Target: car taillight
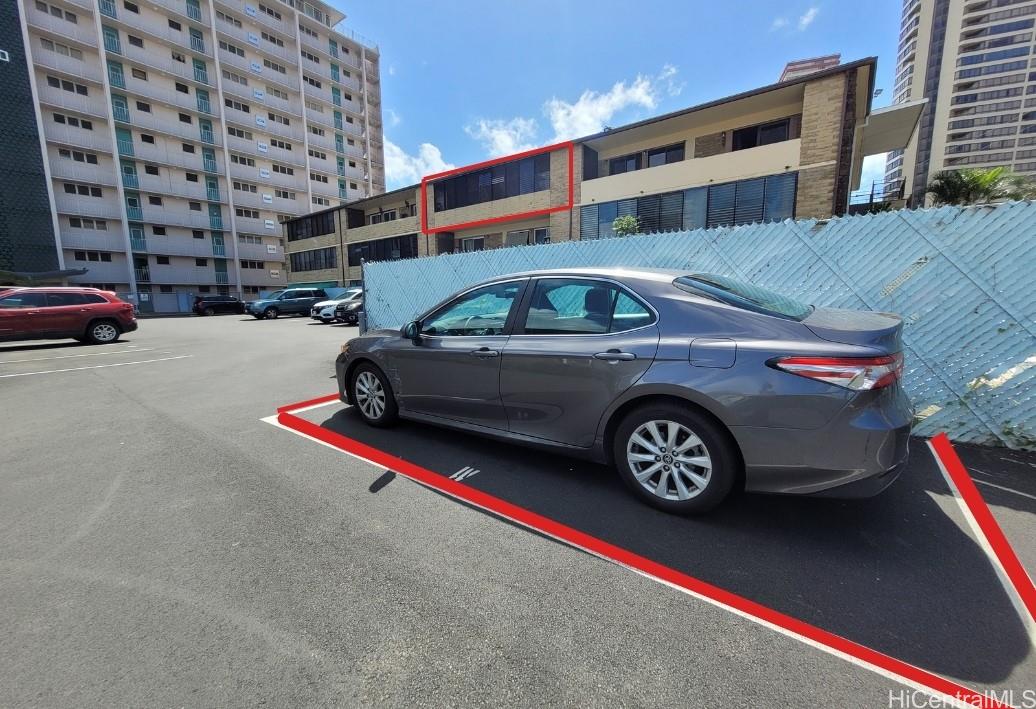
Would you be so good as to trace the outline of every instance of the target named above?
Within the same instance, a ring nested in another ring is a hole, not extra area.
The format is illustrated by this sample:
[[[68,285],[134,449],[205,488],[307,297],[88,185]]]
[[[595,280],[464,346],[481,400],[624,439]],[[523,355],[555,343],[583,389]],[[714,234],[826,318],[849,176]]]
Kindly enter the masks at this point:
[[[888,386],[901,379],[904,363],[902,352],[891,355],[865,358],[819,357],[798,356],[778,358],[772,362],[772,366],[790,373],[836,385],[853,390],[872,390]]]

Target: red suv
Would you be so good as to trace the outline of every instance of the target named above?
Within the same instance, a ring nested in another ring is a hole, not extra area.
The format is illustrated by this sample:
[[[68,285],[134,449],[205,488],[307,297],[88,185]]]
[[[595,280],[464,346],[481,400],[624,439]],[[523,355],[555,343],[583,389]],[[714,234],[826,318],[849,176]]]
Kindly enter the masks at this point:
[[[134,331],[137,327],[134,306],[121,300],[112,292],[91,288],[67,287],[39,287],[35,288],[0,288],[0,341],[39,339],[56,339],[71,338],[95,344],[115,342],[122,333]]]

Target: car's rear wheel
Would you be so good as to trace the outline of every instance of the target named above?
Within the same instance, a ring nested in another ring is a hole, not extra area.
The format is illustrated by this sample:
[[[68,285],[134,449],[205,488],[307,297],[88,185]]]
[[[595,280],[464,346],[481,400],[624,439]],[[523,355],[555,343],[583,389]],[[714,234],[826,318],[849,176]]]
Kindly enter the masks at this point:
[[[352,394],[352,399],[364,420],[368,424],[377,427],[387,426],[395,422],[398,416],[398,408],[390,387],[384,375],[378,368],[371,364],[362,363],[353,372],[350,385]]]
[[[677,514],[700,514],[710,511],[728,496],[736,478],[738,460],[726,434],[710,419],[694,410],[675,405],[662,403],[636,409],[626,416],[617,428],[613,444],[614,463],[622,479],[635,495],[658,509]]]
[[[114,342],[118,340],[121,334],[119,327],[113,322],[109,320],[101,320],[91,323],[88,327],[86,333],[86,340],[93,344],[105,344]]]
[[[280,313],[279,309],[275,307],[271,307],[264,310],[263,315],[266,319],[275,319],[279,317]]]
[[[207,316],[211,316],[215,315],[215,311],[212,307],[208,307],[204,309],[204,315]]]

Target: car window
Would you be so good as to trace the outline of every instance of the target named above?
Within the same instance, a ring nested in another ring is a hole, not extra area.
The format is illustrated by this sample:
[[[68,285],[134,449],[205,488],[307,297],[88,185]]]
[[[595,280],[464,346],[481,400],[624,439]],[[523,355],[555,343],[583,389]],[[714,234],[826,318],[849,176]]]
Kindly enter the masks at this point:
[[[266,299],[269,300],[278,300],[286,293],[282,290],[278,290],[280,291],[275,291],[268,295]]]
[[[88,304],[95,303],[108,303],[109,301],[104,297],[99,294],[93,293],[85,293],[81,294],[83,298],[83,302]]]
[[[442,308],[422,323],[422,334],[440,336],[450,336],[495,335],[503,333],[507,319],[522,285],[521,281],[512,281],[483,287],[467,292]]]
[[[86,302],[83,295],[84,294],[71,292],[51,292],[46,294],[47,302],[47,307],[57,307],[64,306],[81,305]]]
[[[599,334],[619,332],[649,324],[653,317],[646,307],[614,285],[605,282],[582,279],[540,279],[535,286],[523,330],[524,334]]]
[[[738,281],[721,275],[707,274],[693,274],[676,278],[673,284],[682,290],[707,297],[746,310],[800,321],[806,318],[813,310],[813,306],[755,285]]]
[[[326,298],[327,296],[326,291],[318,289],[311,292],[311,297],[315,297]]]
[[[0,298],[0,308],[17,308],[44,307],[46,303],[46,297],[44,293],[36,292],[21,292]]]

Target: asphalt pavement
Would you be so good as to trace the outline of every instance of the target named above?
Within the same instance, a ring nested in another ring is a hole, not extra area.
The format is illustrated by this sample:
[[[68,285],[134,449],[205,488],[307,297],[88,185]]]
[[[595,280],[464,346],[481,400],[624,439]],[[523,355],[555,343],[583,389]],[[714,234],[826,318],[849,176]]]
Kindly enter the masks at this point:
[[[473,706],[788,706],[886,707],[909,687],[662,584],[462,504],[379,468],[261,421],[282,405],[334,392],[333,361],[340,344],[357,330],[293,317],[270,321],[224,317],[149,319],[119,344],[91,347],[70,342],[0,344],[0,625],[0,706]],[[674,519],[634,502],[604,468],[413,424],[374,433],[338,404],[305,413],[305,417],[444,473],[478,469],[463,481],[975,688],[1036,688],[1036,664],[1022,628],[924,447],[915,444],[910,471],[882,497],[853,503],[743,496],[705,520]],[[1034,457],[997,449],[961,450],[1020,558],[1034,570]]]

